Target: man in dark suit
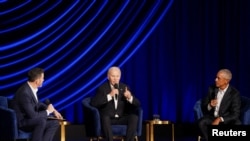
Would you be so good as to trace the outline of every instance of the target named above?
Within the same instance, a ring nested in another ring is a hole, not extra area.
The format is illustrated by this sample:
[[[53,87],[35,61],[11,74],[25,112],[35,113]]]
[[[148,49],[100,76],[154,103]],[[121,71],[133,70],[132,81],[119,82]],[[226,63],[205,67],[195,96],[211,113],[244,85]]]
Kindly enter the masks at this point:
[[[126,141],[133,141],[134,139],[137,127],[138,117],[134,112],[140,105],[140,103],[138,99],[133,95],[132,94],[129,89],[124,83],[120,83],[121,73],[121,71],[119,67],[114,66],[109,69],[107,74],[108,80],[107,82],[98,87],[96,95],[92,98],[91,103],[91,104],[99,109],[101,120],[102,129],[105,137],[107,141],[113,141],[113,134],[111,129],[111,125],[114,124],[123,124],[128,126],[127,133],[125,140]]]
[[[41,68],[32,68],[28,73],[28,81],[23,84],[17,91],[14,96],[12,105],[17,114],[18,123],[18,127],[22,130],[30,132],[32,132],[32,137],[31,141],[52,141],[55,133],[57,130],[59,126],[59,124],[58,120],[47,120],[48,115],[50,114],[54,114],[54,116],[60,119],[62,118],[61,114],[54,108],[52,104],[48,103],[46,104],[39,102],[37,95],[38,88],[42,86],[44,79],[44,70]]]
[[[200,120],[199,118],[198,125],[200,130],[205,140],[208,140],[208,125],[234,124],[236,125],[242,123],[239,119],[241,102],[240,98],[240,94],[238,90],[229,84],[232,77],[230,70],[226,69],[222,69],[220,70],[219,70],[215,79],[215,87],[214,85],[209,87],[208,94],[202,101],[202,110],[204,115]]]

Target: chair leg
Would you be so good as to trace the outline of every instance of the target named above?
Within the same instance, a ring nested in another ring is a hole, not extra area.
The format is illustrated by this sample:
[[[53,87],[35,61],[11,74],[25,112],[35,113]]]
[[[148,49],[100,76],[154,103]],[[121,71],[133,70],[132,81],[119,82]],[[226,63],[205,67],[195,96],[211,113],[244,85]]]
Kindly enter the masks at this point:
[[[116,140],[124,141],[124,137],[122,136],[113,136],[113,139]]]
[[[135,136],[135,141],[138,141],[138,136]]]
[[[98,141],[105,139],[101,136],[99,138],[98,136]]]
[[[201,136],[198,136],[198,141],[202,140],[201,139]]]
[[[91,137],[90,136],[89,141],[98,141],[102,139],[99,137]]]

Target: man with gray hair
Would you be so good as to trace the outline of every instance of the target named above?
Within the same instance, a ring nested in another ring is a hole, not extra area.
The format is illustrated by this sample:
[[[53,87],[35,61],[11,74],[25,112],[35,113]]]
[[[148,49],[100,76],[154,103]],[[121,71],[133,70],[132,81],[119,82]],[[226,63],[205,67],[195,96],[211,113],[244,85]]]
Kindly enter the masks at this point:
[[[107,81],[99,86],[97,89],[97,93],[96,94],[92,99],[90,104],[98,108],[100,112],[101,122],[102,128],[104,135],[106,141],[113,141],[113,134],[111,128],[111,124],[122,124],[127,125],[127,130],[126,134],[125,141],[133,141],[136,132],[138,121],[138,116],[134,113],[136,109],[140,106],[140,101],[132,93],[127,85],[121,82],[120,81],[121,76],[121,72],[120,68],[116,66],[111,66],[113,67],[110,67],[107,73]]]
[[[219,125],[228,124],[237,125],[242,123],[239,119],[241,102],[240,98],[240,94],[238,90],[229,84],[232,78],[232,74],[230,70],[226,69],[222,69],[218,71],[218,72],[215,79],[215,85],[213,85],[209,87],[207,96],[202,100],[202,111],[204,115],[203,117],[199,119],[198,124],[200,130],[205,140],[208,140],[208,125]]]

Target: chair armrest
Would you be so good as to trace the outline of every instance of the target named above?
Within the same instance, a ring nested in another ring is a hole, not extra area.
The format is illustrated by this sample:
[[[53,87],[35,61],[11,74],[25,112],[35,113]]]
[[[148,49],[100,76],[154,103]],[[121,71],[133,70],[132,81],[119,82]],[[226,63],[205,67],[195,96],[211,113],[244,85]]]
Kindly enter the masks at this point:
[[[240,118],[243,125],[250,125],[250,99],[248,97],[242,96],[241,97],[241,111]]]
[[[91,105],[90,106],[90,102],[91,98],[87,98],[82,101],[83,107],[83,111],[86,129],[87,129],[86,132],[87,136],[93,136],[100,135],[100,137],[102,133],[101,130],[101,125],[100,116],[99,112],[97,108]]]
[[[246,110],[242,112],[241,119],[243,125],[250,125],[250,106],[249,109]]]
[[[138,126],[137,131],[137,136],[141,136],[142,132],[142,128],[143,118],[143,110],[140,106],[137,110],[138,118],[138,124],[137,128]]]
[[[202,117],[203,117],[203,113],[201,107],[201,100],[200,100],[196,101],[196,102],[194,106],[194,110],[193,108],[194,112],[195,119],[196,121]]]
[[[16,114],[14,110],[8,108],[2,107],[0,107],[0,114],[1,118],[0,123],[0,130],[2,135],[0,136],[0,140],[15,140],[13,139],[17,138],[18,134],[18,130]],[[3,135],[5,136],[2,136]]]

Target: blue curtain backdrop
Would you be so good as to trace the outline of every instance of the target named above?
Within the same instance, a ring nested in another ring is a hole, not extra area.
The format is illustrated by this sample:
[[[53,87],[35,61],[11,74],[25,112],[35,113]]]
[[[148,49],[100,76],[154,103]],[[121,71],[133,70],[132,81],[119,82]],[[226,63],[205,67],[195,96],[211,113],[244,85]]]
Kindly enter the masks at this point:
[[[26,75],[29,69],[36,67],[41,67],[45,69],[45,81],[43,87],[39,89],[39,99],[43,101],[48,98],[63,115],[68,120],[76,124],[84,123],[81,101],[86,97],[95,95],[95,88],[105,81],[107,69],[114,65],[120,66],[122,70],[122,81],[130,86],[134,95],[140,99],[144,110],[144,119],[151,119],[153,114],[159,114],[161,118],[180,123],[194,123],[193,108],[195,101],[205,96],[209,85],[214,83],[215,75],[220,68],[229,68],[233,74],[232,84],[240,90],[241,94],[250,97],[249,91],[250,53],[250,1],[244,0],[133,0],[39,0],[32,1],[28,0],[0,0],[0,94],[11,98],[19,86],[26,81]]]

